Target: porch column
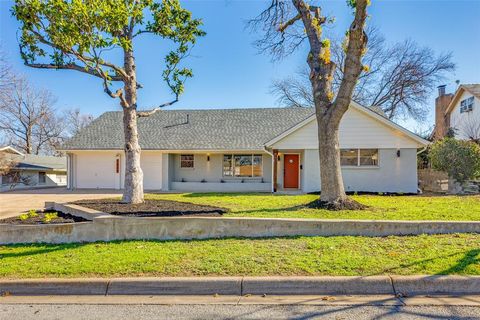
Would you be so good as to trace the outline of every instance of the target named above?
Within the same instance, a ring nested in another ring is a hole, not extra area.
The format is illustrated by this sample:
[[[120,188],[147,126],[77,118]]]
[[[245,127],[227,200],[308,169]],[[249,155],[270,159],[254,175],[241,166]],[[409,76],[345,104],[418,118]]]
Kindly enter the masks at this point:
[[[273,152],[273,191],[276,192],[277,192],[277,178],[278,154],[278,150],[274,149]]]

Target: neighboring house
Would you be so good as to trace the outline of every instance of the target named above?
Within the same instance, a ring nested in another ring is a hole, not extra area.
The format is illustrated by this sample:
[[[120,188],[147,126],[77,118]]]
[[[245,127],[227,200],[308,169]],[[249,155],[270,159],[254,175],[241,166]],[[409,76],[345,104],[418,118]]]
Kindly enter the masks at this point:
[[[138,119],[141,150],[141,164],[144,175],[144,186],[145,190],[199,191],[214,192],[253,191],[266,192],[285,190],[296,190],[304,192],[320,191],[320,176],[316,118],[312,108],[264,108],[260,109],[239,109],[160,111],[149,117]],[[341,158],[346,191],[393,192],[417,193],[417,149],[425,147],[429,142],[367,108],[353,103],[341,121],[340,134]],[[123,150],[124,144],[121,112],[106,112],[63,146],[68,158],[68,187],[72,189],[79,188],[97,188],[122,189],[124,185],[125,158]]]
[[[15,189],[42,188],[47,187],[67,186],[66,157],[62,157],[44,156],[24,154],[10,147],[0,147],[0,158],[4,159],[8,159],[11,164],[11,169],[5,174],[0,176],[0,192]]]
[[[439,95],[436,100],[435,121],[435,127],[433,135],[434,139],[441,139],[446,135],[449,128],[453,129],[456,138],[462,140],[472,140],[480,142],[480,84],[461,84],[457,89],[455,94],[446,94],[444,85],[439,87]]]

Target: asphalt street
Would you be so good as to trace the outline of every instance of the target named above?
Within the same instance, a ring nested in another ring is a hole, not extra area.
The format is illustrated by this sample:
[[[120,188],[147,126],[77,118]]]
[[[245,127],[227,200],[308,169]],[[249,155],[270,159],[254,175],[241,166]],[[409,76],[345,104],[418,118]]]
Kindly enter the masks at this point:
[[[381,306],[347,305],[340,306],[282,305],[172,305],[101,305],[49,304],[38,305],[32,304],[2,304],[0,308],[0,319],[5,320],[21,319],[26,320],[33,319],[38,320],[55,319],[82,320],[113,319],[117,320],[124,319],[146,320],[157,319],[189,319],[193,320],[206,319],[313,319],[351,319],[355,320],[374,319],[480,319],[480,307],[476,306]]]

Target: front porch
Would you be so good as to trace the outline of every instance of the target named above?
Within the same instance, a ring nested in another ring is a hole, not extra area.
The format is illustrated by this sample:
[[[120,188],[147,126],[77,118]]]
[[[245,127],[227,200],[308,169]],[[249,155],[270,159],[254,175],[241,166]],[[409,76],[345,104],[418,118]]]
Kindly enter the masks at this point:
[[[177,152],[168,154],[166,166],[169,170],[164,170],[164,177],[168,182],[168,190],[183,192],[272,192],[272,159],[271,155],[264,151],[226,151],[220,152],[216,152]]]
[[[284,194],[297,194],[302,193],[304,176],[304,150],[297,150],[291,149],[287,150],[283,149],[273,149],[272,154],[274,155],[272,159],[273,175],[273,191]]]
[[[168,176],[163,178],[168,179],[169,190],[185,192],[277,192],[297,194],[302,193],[303,188],[304,150],[285,150],[270,150],[259,152],[215,152],[201,153],[189,152],[169,153],[168,158]]]

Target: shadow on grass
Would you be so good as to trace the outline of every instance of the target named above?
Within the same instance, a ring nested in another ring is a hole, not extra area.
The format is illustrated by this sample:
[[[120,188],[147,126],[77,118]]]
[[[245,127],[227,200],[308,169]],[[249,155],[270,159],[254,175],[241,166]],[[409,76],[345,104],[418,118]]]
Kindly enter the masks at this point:
[[[468,251],[464,255],[464,257],[457,261],[455,265],[449,268],[436,273],[435,275],[439,275],[460,274],[466,270],[468,266],[476,264],[480,264],[480,249],[473,249]],[[395,274],[396,270],[407,268],[420,265],[427,263],[436,261],[452,257],[461,254],[459,253],[454,253],[446,255],[440,255],[432,258],[419,260],[406,264],[401,264],[397,266],[385,269],[379,272],[370,275]]]
[[[449,268],[438,273],[439,274],[454,274],[461,273],[466,270],[468,266],[478,264],[480,265],[480,249],[474,249],[467,252],[462,259],[458,260],[456,264],[453,266]]]
[[[64,250],[69,249],[73,249],[81,247],[85,245],[84,243],[72,243],[68,244],[24,244],[4,245],[0,247],[0,260],[6,258],[15,258],[28,256],[32,256],[42,254],[47,254],[52,252]],[[20,252],[4,252],[3,248],[14,249],[19,248],[23,250]]]
[[[228,212],[229,216],[233,216],[237,215],[241,216],[245,214],[266,213],[278,213],[285,212],[298,211],[304,209],[310,209],[303,205],[298,205],[296,206],[289,207],[275,208],[262,208],[250,210],[232,211]],[[279,218],[274,216],[270,218]]]

